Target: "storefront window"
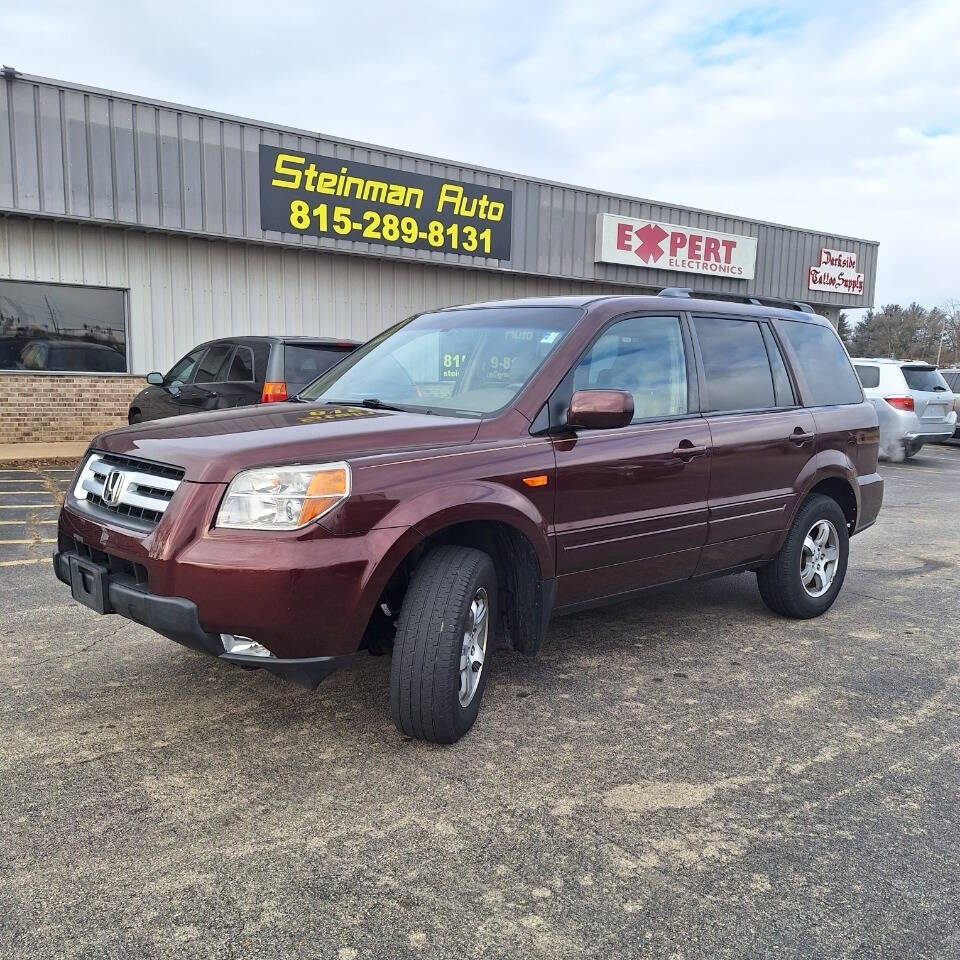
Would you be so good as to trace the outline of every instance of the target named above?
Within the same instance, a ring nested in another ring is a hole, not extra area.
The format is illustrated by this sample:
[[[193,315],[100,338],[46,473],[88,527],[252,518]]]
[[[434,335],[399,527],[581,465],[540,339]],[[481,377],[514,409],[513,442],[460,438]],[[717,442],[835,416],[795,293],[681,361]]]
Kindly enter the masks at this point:
[[[122,373],[127,371],[127,342],[125,318],[124,292],[116,289],[0,280],[0,371],[44,372],[53,371],[96,373]]]

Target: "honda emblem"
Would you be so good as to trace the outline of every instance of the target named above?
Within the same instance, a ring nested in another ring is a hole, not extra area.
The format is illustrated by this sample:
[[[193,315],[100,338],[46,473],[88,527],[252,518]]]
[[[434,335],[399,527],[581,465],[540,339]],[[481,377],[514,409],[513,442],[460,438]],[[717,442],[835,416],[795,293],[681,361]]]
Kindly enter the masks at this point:
[[[117,470],[112,470],[108,475],[104,483],[103,493],[102,498],[105,503],[112,506],[117,504],[121,497],[124,486],[124,472]]]

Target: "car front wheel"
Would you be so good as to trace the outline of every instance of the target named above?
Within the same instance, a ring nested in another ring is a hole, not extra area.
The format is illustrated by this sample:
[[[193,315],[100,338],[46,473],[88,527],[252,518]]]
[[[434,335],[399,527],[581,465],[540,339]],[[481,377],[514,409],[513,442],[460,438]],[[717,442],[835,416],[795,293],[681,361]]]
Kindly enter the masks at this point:
[[[773,561],[756,572],[762,599],[770,609],[782,615],[799,619],[807,619],[821,615],[832,606],[843,584],[848,563],[849,541],[846,517],[835,500],[821,495],[811,495],[800,508],[781,549]]]
[[[391,671],[391,703],[394,722],[402,733],[427,741],[446,744],[455,742],[474,725],[488,677],[497,619],[497,580],[493,562],[486,553],[469,547],[443,546],[430,551],[417,567],[403,602],[395,638]]]

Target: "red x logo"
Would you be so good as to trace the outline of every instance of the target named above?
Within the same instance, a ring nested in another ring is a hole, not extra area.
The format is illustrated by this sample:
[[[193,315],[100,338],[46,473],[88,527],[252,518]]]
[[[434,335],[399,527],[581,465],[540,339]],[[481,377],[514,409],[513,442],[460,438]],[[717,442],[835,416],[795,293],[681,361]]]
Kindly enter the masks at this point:
[[[649,263],[651,259],[657,261],[664,253],[660,245],[669,235],[659,225],[647,224],[636,230],[636,235],[640,241],[640,245],[634,251],[638,257],[646,263]]]

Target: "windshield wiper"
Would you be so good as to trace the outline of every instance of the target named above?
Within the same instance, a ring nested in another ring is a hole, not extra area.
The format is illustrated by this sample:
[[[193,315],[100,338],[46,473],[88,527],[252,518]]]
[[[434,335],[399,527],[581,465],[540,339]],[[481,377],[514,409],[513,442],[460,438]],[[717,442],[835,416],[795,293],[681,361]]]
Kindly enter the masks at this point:
[[[408,408],[403,406],[386,403],[378,398],[362,398],[364,399],[347,401],[326,399],[322,402],[329,405],[358,406],[373,409],[378,409],[402,412],[408,412]]]

